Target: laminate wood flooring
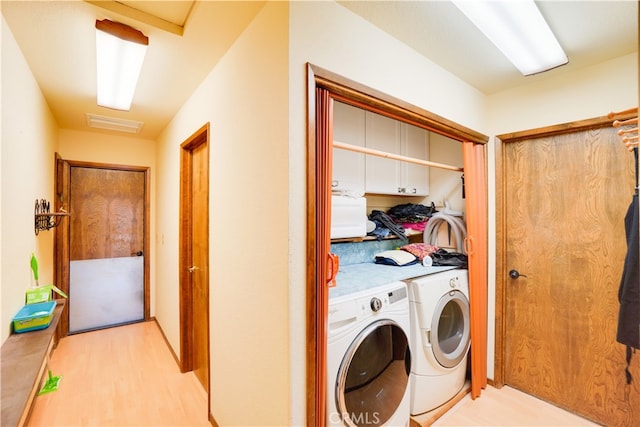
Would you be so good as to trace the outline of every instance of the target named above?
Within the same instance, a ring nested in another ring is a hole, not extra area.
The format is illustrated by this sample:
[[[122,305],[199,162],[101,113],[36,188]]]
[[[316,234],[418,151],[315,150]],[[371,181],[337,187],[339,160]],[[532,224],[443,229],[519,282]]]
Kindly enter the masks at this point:
[[[181,374],[156,322],[145,322],[69,336],[62,339],[53,353],[50,364],[53,374],[62,376],[58,391],[36,397],[35,404],[27,425],[31,427],[84,426],[107,426],[111,427],[130,426],[142,427],[161,426],[209,426],[206,394],[193,373]],[[473,400],[467,395],[435,422],[432,426],[593,426],[598,425],[510,387],[499,389],[488,386],[477,400]]]
[[[50,367],[54,375],[62,375],[58,391],[36,397],[34,406],[27,426],[79,426],[209,426],[207,396],[193,373],[181,374],[156,322],[150,321],[69,336],[61,339],[51,358]]]
[[[450,410],[432,424],[434,426],[552,426],[594,426],[598,425],[548,403],[507,386],[499,389],[487,385],[479,398],[472,400],[468,394]]]

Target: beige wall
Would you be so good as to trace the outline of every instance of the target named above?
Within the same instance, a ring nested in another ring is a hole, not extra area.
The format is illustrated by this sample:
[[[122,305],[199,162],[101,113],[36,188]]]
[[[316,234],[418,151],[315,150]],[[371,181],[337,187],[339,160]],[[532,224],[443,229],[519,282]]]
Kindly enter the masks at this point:
[[[175,351],[179,354],[178,283],[177,265],[178,253],[179,145],[205,123],[211,122],[210,149],[210,316],[211,410],[219,425],[289,425],[289,371],[288,294],[289,284],[288,261],[289,248],[287,203],[288,187],[288,106],[286,100],[288,79],[287,58],[288,38],[287,34],[288,4],[284,2],[268,2],[258,15],[178,113],[159,139],[158,158],[159,174],[158,191],[164,194],[158,205],[158,233],[164,237],[164,244],[158,243],[156,316]]]
[[[40,284],[51,283],[53,276],[52,231],[42,231],[37,237],[34,232],[34,200],[44,198],[52,202],[54,188],[53,177],[55,153],[57,142],[57,124],[3,16],[1,23],[1,66],[1,101],[2,107],[1,124],[1,226],[0,231],[1,243],[1,328],[0,341],[4,343],[11,330],[11,319],[24,304],[25,290],[33,284],[33,276],[30,267],[31,253],[35,254],[39,262]]]

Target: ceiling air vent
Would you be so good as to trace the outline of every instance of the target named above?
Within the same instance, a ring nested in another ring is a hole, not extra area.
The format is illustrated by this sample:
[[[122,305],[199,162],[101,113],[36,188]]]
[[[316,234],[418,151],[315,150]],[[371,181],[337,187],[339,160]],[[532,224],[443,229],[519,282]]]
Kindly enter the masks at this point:
[[[87,113],[87,125],[90,127],[130,133],[139,133],[143,125],[143,122],[122,119],[98,115]]]

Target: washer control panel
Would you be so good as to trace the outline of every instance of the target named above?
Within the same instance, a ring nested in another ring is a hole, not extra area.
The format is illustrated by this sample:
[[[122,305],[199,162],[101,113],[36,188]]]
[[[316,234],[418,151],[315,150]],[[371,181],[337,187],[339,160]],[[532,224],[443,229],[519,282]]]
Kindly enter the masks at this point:
[[[373,297],[370,302],[370,305],[371,309],[375,312],[379,311],[382,307],[383,304],[381,300],[377,297]]]
[[[459,285],[459,277],[455,276],[456,277],[451,277],[449,280],[449,286],[453,289],[457,288]]]
[[[405,283],[399,282],[395,282],[378,289],[366,290],[361,292],[344,295],[334,299],[330,299],[328,309],[329,331],[341,330],[347,327],[348,325],[370,316],[380,315],[388,310],[409,310],[409,297],[407,288]]]

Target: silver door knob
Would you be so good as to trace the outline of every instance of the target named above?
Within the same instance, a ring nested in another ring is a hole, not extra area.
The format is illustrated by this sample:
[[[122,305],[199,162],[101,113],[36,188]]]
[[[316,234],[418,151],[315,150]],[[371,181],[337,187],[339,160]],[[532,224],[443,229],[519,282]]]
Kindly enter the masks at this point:
[[[189,273],[193,273],[196,270],[200,268],[196,266],[192,266],[188,268]]]

